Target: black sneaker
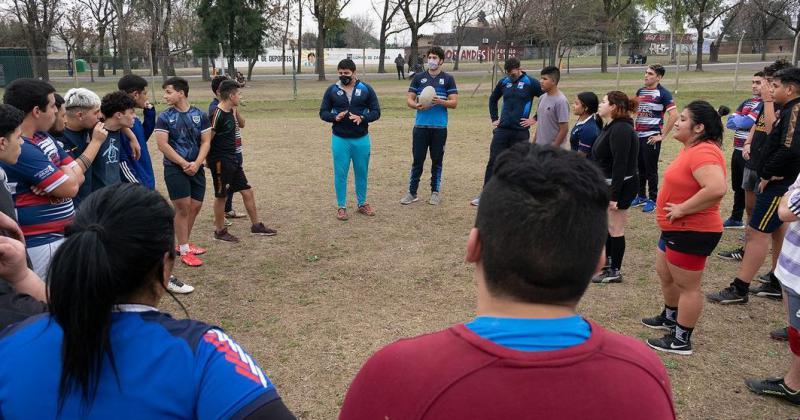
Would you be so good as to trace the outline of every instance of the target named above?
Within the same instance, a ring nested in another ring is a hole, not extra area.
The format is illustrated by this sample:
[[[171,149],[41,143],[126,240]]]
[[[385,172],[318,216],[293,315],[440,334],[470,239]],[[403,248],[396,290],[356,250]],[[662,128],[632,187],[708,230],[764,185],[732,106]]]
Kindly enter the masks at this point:
[[[756,281],[757,280],[762,283],[770,283],[773,281],[772,280],[771,276],[772,272],[769,272],[760,276],[756,277]]]
[[[620,270],[610,268],[605,270],[596,276],[592,278],[592,283],[603,283],[601,284],[610,283],[622,283],[622,275],[620,274]]]
[[[766,283],[760,285],[757,287],[749,289],[749,293],[759,297],[763,297],[775,300],[782,300],[782,290],[780,286],[773,283]]]
[[[742,261],[744,254],[744,248],[740,247],[740,248],[733,250],[720,252],[716,254],[719,258],[726,260],[737,261]]]
[[[770,338],[777,341],[788,341],[789,339],[788,331],[788,327],[784,327],[776,330],[771,331],[770,334]]]
[[[660,314],[653,317],[647,318],[642,318],[641,323],[646,327],[658,330],[673,331],[676,325],[676,322],[668,319]]]
[[[796,405],[800,405],[800,390],[791,390],[784,382],[783,378],[775,378],[759,380],[759,379],[745,379],[745,383],[748,389],[757,394],[772,396],[786,400]]]
[[[707,300],[713,303],[726,304],[744,304],[748,302],[748,295],[741,295],[737,294],[734,286],[730,286],[718,292],[714,292],[706,294]]]
[[[673,333],[669,333],[661,338],[651,338],[647,340],[648,346],[656,350],[681,355],[692,355],[692,347],[690,342],[684,342],[677,339]]]

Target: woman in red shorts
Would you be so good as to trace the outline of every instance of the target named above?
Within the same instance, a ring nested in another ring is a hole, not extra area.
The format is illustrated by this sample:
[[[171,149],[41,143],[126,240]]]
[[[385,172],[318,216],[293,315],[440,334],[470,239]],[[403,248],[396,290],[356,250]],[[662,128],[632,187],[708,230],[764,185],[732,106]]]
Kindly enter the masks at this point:
[[[715,248],[721,237],[723,229],[719,208],[721,200],[727,190],[725,181],[726,171],[724,158],[720,148],[723,136],[723,127],[717,111],[706,101],[694,101],[684,108],[679,119],[675,124],[674,138],[683,144],[683,148],[664,173],[663,185],[658,194],[656,211],[657,221],[662,232],[658,245],[656,260],[656,269],[660,279],[665,302],[663,311],[655,317],[642,319],[642,323],[647,327],[669,331],[664,337],[647,339],[647,344],[656,350],[685,355],[692,354],[691,335],[702,310],[704,298],[701,289],[701,279],[707,257]]]

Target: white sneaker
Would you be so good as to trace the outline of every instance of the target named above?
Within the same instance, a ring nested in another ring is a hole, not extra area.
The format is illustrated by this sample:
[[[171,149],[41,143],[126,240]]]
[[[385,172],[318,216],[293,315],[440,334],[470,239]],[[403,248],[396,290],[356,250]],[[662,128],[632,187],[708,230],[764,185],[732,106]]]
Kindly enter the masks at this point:
[[[407,205],[408,205],[414,202],[418,201],[418,197],[416,195],[412,195],[410,192],[407,192],[405,196],[400,200],[400,204]]]
[[[440,193],[435,191],[433,191],[428,202],[431,205],[438,205],[440,202]]]
[[[471,205],[476,207],[479,206],[480,196],[478,196],[470,202]]]
[[[190,293],[194,291],[194,287],[190,285],[184,283],[174,276],[170,276],[170,279],[167,288],[170,292],[180,294],[186,294]]]

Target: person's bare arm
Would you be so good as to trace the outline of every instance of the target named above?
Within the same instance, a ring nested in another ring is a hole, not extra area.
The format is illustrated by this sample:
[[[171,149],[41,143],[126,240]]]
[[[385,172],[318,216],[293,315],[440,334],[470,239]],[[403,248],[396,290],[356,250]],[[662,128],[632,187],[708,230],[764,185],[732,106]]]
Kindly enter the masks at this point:
[[[446,108],[456,109],[458,102],[458,94],[451,94],[447,96],[447,99],[442,99],[437,96],[434,96],[432,103],[436,105],[440,105]]]
[[[555,147],[561,147],[566,138],[568,131],[568,122],[559,123],[559,130],[554,140],[553,145]]]
[[[181,156],[169,145],[168,138],[168,133],[160,130],[156,130],[155,135],[158,147],[158,148],[165,156],[168,160],[174,163],[180,167],[184,169],[188,166],[189,162],[187,161]]]
[[[245,126],[246,122],[244,117],[240,113],[238,107],[234,107],[234,111],[236,119],[237,119],[238,125],[241,128],[245,128]]]

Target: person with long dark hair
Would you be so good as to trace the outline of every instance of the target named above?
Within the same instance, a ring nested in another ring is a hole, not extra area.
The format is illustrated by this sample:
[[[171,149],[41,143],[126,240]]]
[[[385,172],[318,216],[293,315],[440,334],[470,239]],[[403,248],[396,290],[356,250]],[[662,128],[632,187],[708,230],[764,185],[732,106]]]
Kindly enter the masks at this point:
[[[724,130],[718,113],[707,101],[694,101],[684,108],[675,125],[673,137],[684,145],[674,161],[667,167],[657,199],[656,216],[661,233],[656,254],[656,270],[659,276],[664,299],[664,310],[655,317],[642,319],[642,323],[649,328],[666,330],[667,334],[663,338],[647,339],[648,345],[657,350],[684,355],[692,354],[691,335],[702,311],[704,298],[701,288],[701,280],[707,256],[711,254],[721,238],[723,227],[720,211],[720,203],[727,190],[725,161],[721,149]]]
[[[173,221],[175,213],[161,195],[138,184],[116,184],[93,193],[84,201],[74,221],[66,230],[66,239],[57,252],[49,267],[49,314],[36,316],[3,331],[0,341],[0,357],[13,363],[0,364],[0,405],[6,418],[118,418],[122,415],[143,418],[224,418],[252,416],[269,419],[293,419],[270,380],[243,349],[220,329],[194,320],[176,320],[155,308],[166,290],[175,258]]]
[[[606,243],[606,254],[609,260],[608,266],[591,280],[595,283],[618,283],[623,280],[620,271],[625,250],[625,227],[629,209],[638,189],[638,176],[637,178],[639,143],[631,116],[637,109],[638,104],[636,99],[628,97],[624,92],[612,91],[604,96],[598,107],[598,113],[601,117],[610,121],[603,129],[592,147],[593,158],[602,171],[610,188],[610,201],[608,209],[608,235]]]
[[[599,100],[596,94],[592,92],[582,92],[577,95],[572,107],[573,114],[577,116],[578,120],[571,130],[569,142],[571,150],[579,153],[580,155],[591,158],[591,151],[595,141],[599,135],[603,127],[603,122],[601,117],[597,113],[599,104]]]

